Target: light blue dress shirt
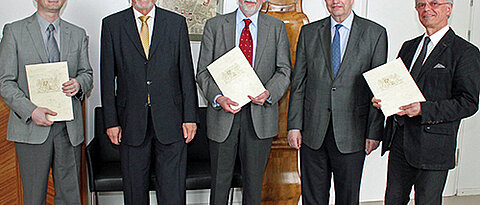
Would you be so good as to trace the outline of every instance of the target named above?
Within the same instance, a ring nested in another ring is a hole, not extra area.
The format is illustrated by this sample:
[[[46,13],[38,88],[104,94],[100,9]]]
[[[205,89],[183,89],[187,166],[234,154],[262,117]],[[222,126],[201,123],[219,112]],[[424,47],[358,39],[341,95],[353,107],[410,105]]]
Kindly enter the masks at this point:
[[[236,9],[236,19],[235,40],[235,46],[237,46],[238,47],[240,43],[240,39],[242,31],[245,26],[244,18],[245,19],[250,19],[251,21],[249,28],[252,37],[253,45],[253,52],[252,63],[252,67],[254,67],[255,63],[256,48],[257,44],[258,18],[258,12],[253,15],[249,17],[246,17],[240,9]],[[213,103],[213,107],[217,107],[220,105],[215,101],[219,98],[217,97],[223,96],[220,94],[216,96],[215,97]],[[267,101],[271,99],[271,97],[270,96],[267,100]]]
[[[37,13],[36,13],[38,24],[39,22],[40,29],[42,36],[45,48],[46,53],[48,53],[47,49],[46,51],[48,36],[48,28],[50,24],[50,22],[49,22]],[[54,32],[54,36],[60,51],[61,40],[60,35],[61,28],[60,25],[60,18],[58,18],[51,24],[53,24],[55,28]]]
[[[238,48],[240,41],[240,39],[242,31],[245,26],[244,18],[245,19],[250,19],[251,21],[249,28],[252,37],[253,43],[253,52],[252,63],[252,67],[254,67],[256,51],[257,42],[257,38],[258,18],[258,12],[253,15],[249,17],[245,16],[240,9],[237,9],[236,14],[236,21],[235,44]]]
[[[353,21],[353,18],[354,16],[352,11],[349,16],[341,23],[342,27],[341,26],[339,30],[340,36],[340,42],[341,58],[343,61],[343,59],[348,42],[348,40],[350,33]],[[333,39],[335,35],[335,29],[336,31],[335,25],[339,24],[330,16],[331,24],[331,43],[333,43]]]

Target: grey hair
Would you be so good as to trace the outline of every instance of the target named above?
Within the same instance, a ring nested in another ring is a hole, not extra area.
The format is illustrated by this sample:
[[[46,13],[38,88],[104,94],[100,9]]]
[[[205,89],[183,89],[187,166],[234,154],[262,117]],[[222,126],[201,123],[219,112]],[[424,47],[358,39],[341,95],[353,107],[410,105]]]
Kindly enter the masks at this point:
[[[454,0],[446,0],[446,3],[453,5],[454,4]],[[415,3],[419,2],[417,1],[419,0],[415,0]]]
[[[159,0],[154,0],[154,4],[156,4],[158,1]],[[130,4],[132,4],[132,0],[128,0]]]

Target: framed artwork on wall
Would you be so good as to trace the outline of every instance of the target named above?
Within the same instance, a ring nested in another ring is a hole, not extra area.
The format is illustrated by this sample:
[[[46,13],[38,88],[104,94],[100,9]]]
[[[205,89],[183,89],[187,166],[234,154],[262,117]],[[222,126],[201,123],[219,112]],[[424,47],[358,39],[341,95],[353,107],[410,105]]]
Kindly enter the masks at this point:
[[[156,4],[160,7],[177,13],[183,15],[186,19],[189,32],[189,36],[191,41],[201,41],[202,36],[204,27],[206,20],[215,16],[223,12],[223,0],[158,0]]]

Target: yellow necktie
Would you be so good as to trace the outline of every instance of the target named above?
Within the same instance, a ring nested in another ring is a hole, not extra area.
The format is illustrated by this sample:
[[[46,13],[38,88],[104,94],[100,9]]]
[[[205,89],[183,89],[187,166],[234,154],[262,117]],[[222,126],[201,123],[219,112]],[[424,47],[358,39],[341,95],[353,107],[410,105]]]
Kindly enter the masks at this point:
[[[150,17],[151,16],[140,16],[139,18],[142,22],[142,28],[141,26],[140,36],[143,48],[147,59],[148,59],[149,53],[149,30],[148,26],[147,21]]]

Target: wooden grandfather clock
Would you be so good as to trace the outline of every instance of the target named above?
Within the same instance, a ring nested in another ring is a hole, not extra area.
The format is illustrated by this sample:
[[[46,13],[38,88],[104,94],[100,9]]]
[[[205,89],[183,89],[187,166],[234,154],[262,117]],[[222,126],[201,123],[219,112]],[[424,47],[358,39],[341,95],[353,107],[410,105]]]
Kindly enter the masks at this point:
[[[7,129],[9,114],[9,107],[4,102],[2,98],[0,98],[0,205],[23,205],[22,194],[22,187],[19,169],[15,149],[14,143],[6,140]],[[87,188],[86,181],[85,154],[84,156],[85,142],[82,145],[81,181],[81,197],[82,205],[86,205]],[[54,190],[52,176],[50,176],[49,180],[47,196],[47,205],[54,205]],[[85,101],[81,104],[84,111],[85,109]],[[83,113],[84,117],[85,120],[85,113]]]
[[[298,154],[297,150],[292,148],[288,145],[287,134],[287,121],[288,105],[290,89],[288,90],[279,102],[279,130],[278,135],[274,138],[271,151],[265,172],[262,190],[262,204],[269,205],[289,205],[298,204],[299,198],[301,194],[300,179],[298,169]],[[264,3],[261,11],[265,13],[281,20],[285,23],[290,45],[291,58],[293,67],[296,57],[296,47],[301,27],[309,22],[307,17],[302,10],[302,0],[271,0]]]

